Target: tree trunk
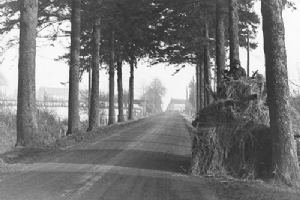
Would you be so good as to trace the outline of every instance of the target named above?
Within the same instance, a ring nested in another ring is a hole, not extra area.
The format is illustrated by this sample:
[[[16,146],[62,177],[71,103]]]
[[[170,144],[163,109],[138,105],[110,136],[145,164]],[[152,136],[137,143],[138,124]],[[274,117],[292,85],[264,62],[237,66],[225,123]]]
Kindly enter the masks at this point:
[[[248,29],[247,32],[247,77],[250,77],[250,34]]]
[[[239,60],[239,24],[238,5],[238,0],[229,0],[229,36],[230,54],[230,66],[232,66],[232,62],[235,60]]]
[[[133,113],[134,97],[134,72],[135,62],[136,62],[134,58],[131,58],[130,63],[130,70],[129,87],[129,100],[128,115],[128,119],[131,120],[133,119]]]
[[[295,141],[291,126],[289,111],[289,88],[288,84],[287,61],[285,45],[285,35],[284,24],[282,14],[283,5],[281,0],[262,0],[261,8],[262,12],[263,20],[264,46],[266,69],[266,80],[271,131],[273,140],[272,142],[273,148],[272,156],[275,178],[288,184],[300,186],[300,176],[299,165],[297,157]]]
[[[200,65],[199,67],[199,63],[197,60],[196,67],[196,88],[195,86],[196,93],[195,91],[196,95],[195,93],[196,98],[195,101],[196,112],[197,114],[200,110],[200,84],[199,80],[200,82],[199,74],[200,70],[199,69]]]
[[[96,129],[100,126],[100,122],[99,107],[100,107],[99,103],[100,99],[99,94],[99,75],[100,55],[100,20],[98,17],[95,21],[93,29],[93,41],[92,62],[92,84],[90,101],[89,114],[89,124],[88,131],[90,131]]]
[[[72,0],[72,4],[71,27],[71,56],[70,60],[69,81],[69,96],[68,119],[68,128],[67,135],[71,134],[75,131],[79,129],[80,124],[79,109],[79,78],[80,56],[80,28],[81,18],[80,14],[81,6],[81,0]]]
[[[90,67],[89,65],[88,74],[88,113],[90,110],[91,105],[91,101],[92,85],[92,61]]]
[[[36,28],[37,24],[38,4],[38,0],[23,0],[20,4],[20,9],[21,13],[20,20],[20,41],[19,52],[18,75],[18,91],[17,114],[17,139],[16,146],[33,146],[36,142],[35,140],[38,133],[38,128],[36,112],[35,80],[35,73],[36,45]]]
[[[196,83],[197,99],[196,103],[197,109],[197,113],[204,108],[204,83],[205,85],[204,76],[204,59],[203,54],[204,52],[202,48],[201,52],[197,53],[197,58],[196,75]]]
[[[117,72],[118,80],[117,78],[118,88],[118,122],[123,122],[124,120],[123,103],[123,91],[122,74],[122,60],[119,58],[117,62]]]
[[[211,77],[210,70],[211,72],[210,59],[210,53],[209,36],[209,25],[208,21],[206,21],[205,26],[205,30],[204,35],[206,39],[206,41],[204,47],[204,84],[204,106],[206,106],[211,103],[209,102],[211,101],[210,94],[207,89],[207,88],[211,88]]]
[[[193,92],[193,101],[194,99],[193,106],[193,110],[194,108],[197,113],[197,83],[196,85],[197,81],[196,83],[193,77],[193,90],[192,88]]]
[[[114,79],[115,71],[114,67],[115,57],[115,47],[114,49],[115,43],[114,32],[113,30],[111,37],[111,44],[110,49],[111,47],[110,57],[109,74],[109,115],[108,124],[114,124],[115,122],[115,114],[114,97]]]
[[[225,63],[225,26],[224,26],[226,14],[225,11],[225,7],[224,0],[217,0],[216,11],[216,21],[217,19],[216,26],[216,62],[217,70],[216,74],[217,78],[217,92],[219,92],[221,87],[222,77],[223,73],[224,75]]]
[[[204,52],[203,49],[199,57],[199,104],[200,102],[199,107],[199,109],[202,110],[205,106],[205,90],[204,88],[205,84],[204,69],[204,58],[203,54],[204,56]]]

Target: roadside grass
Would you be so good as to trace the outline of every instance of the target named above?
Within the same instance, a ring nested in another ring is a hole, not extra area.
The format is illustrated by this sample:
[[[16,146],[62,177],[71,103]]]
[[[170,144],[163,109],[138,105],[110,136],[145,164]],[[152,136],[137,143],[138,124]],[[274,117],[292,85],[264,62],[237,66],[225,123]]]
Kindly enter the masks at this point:
[[[250,200],[300,200],[300,189],[295,188],[291,188],[285,185],[280,185],[273,183],[269,182],[267,183],[260,180],[246,180],[234,179],[226,177],[227,178],[210,178],[206,179],[207,183],[210,188],[214,188],[214,190],[218,197],[222,197],[219,199]]]
[[[39,134],[39,138],[37,138],[37,147],[46,147],[50,146],[65,135],[67,124],[67,120],[62,120],[62,121],[57,117],[56,113],[50,110],[46,109],[39,109],[37,114],[38,120]]]
[[[1,109],[0,112],[0,153],[4,153],[5,152],[13,149],[15,144],[16,138],[16,129],[15,114],[14,114],[9,110],[5,110]]]
[[[65,133],[66,121],[60,121],[54,112],[46,109],[39,109],[37,113],[37,117],[39,130],[39,136],[36,140],[36,147],[46,147],[50,146],[58,140],[63,137]],[[9,151],[13,150],[16,143],[16,114],[12,111],[4,108],[0,108],[0,154]]]
[[[35,147],[18,148],[14,148],[15,138],[12,144],[12,148],[5,150],[7,151],[0,152],[0,164],[2,159],[3,164],[10,164],[22,162],[23,163],[31,163],[39,159],[51,156],[68,150],[78,145],[84,145],[89,142],[93,141],[97,138],[98,139],[106,137],[113,134],[121,128],[130,128],[131,126],[144,120],[146,118],[141,118],[136,120],[132,120],[114,124],[106,126],[102,126],[95,130],[87,132],[87,122],[85,121],[81,123],[81,129],[77,131],[71,135],[66,136],[65,133],[67,126],[66,121],[53,121],[53,113],[45,111],[39,114],[39,120],[48,120],[40,123],[40,128],[44,128],[43,133],[38,139],[40,145]],[[51,127],[59,125],[64,126],[62,131],[55,127],[52,130]]]
[[[117,130],[123,127],[128,127],[144,120],[146,118],[142,118],[135,120],[131,120],[119,123],[117,123],[109,125],[101,126],[97,129],[92,131],[86,131],[87,129],[87,122],[86,122],[81,125],[82,129],[78,131],[71,135],[62,137],[62,138],[58,140],[54,143],[55,147],[64,149],[65,148],[69,148],[77,144],[92,141],[96,139],[94,138],[104,137],[113,134],[115,130]]]

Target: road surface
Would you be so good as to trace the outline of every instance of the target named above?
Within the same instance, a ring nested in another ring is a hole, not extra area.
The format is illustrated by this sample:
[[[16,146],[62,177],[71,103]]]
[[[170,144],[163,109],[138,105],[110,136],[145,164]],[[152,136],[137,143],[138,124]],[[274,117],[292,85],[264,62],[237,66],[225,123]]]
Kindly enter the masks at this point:
[[[108,136],[100,138],[88,143],[81,144],[59,153],[29,162],[28,161],[9,165],[9,170],[0,177],[0,200],[61,200],[68,199],[99,200],[193,200],[238,199],[233,197],[224,198],[222,191],[219,186],[208,179],[189,176],[188,172],[190,165],[191,147],[190,136],[182,116],[174,114],[164,114],[142,120],[129,126],[122,127],[113,131]],[[251,191],[251,187],[247,187],[251,194],[256,194]],[[242,191],[237,190],[240,196]]]

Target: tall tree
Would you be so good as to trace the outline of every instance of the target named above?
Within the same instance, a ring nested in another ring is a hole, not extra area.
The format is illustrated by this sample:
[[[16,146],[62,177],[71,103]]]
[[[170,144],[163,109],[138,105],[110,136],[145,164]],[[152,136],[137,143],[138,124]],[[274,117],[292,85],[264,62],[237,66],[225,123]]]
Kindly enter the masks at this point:
[[[251,76],[250,75],[250,35],[248,30],[247,37],[247,48],[246,46],[247,54],[247,77]]]
[[[20,39],[19,52],[18,75],[18,91],[17,114],[17,141],[16,146],[27,146],[34,145],[36,134],[38,133],[38,129],[36,112],[35,81],[36,49],[36,33],[38,9],[38,0],[24,0],[20,2],[20,10],[21,14],[20,19]]]
[[[204,45],[204,56],[203,54],[204,62],[204,106],[208,106],[206,105],[210,104],[210,94],[208,90],[210,87],[211,89],[211,76],[210,55],[210,45],[209,40],[210,42],[209,33],[209,22],[207,19],[205,23],[204,36],[205,40]]]
[[[133,112],[134,96],[134,69],[136,64],[136,60],[135,60],[134,56],[131,56],[131,58],[129,62],[130,66],[130,70],[129,87],[129,100],[128,115],[128,119],[131,120],[133,119]]]
[[[196,112],[197,114],[200,110],[200,103],[201,105],[200,100],[200,66],[198,62],[195,66],[196,70],[195,69],[196,75],[195,74],[196,78],[196,82],[195,87],[196,94],[195,97],[196,95],[195,102]]]
[[[80,41],[81,21],[81,17],[80,13],[81,7],[81,0],[72,0],[71,26],[71,53],[70,58],[69,81],[69,97],[68,120],[68,128],[67,135],[71,134],[75,131],[79,129],[80,124],[79,109],[79,78],[80,56]]]
[[[275,176],[286,183],[298,186],[300,186],[300,173],[294,137],[291,127],[289,111],[289,88],[288,84],[287,61],[285,42],[285,33],[284,24],[282,16],[283,4],[283,0],[261,0],[261,8],[263,20],[264,47],[266,67],[266,80],[271,131],[272,135],[272,142],[273,148],[272,157]]]
[[[201,52],[199,52],[197,56],[199,71],[199,87],[199,109],[202,110],[205,106],[205,86],[204,67],[204,48],[201,48]]]
[[[120,57],[120,55],[117,61],[117,77],[118,93],[118,122],[123,122],[124,120],[123,102],[123,91],[122,68],[122,61]]]
[[[239,23],[238,4],[238,0],[229,0],[229,37],[230,55],[230,64],[232,65],[233,60],[239,60]]]
[[[115,122],[115,114],[114,97],[114,84],[115,68],[114,63],[115,65],[115,33],[113,30],[111,33],[110,56],[109,73],[109,115],[108,124],[114,124]]]
[[[101,20],[98,16],[97,18],[96,16],[93,29],[93,50],[92,55],[93,53],[92,60],[92,85],[90,101],[89,112],[89,125],[88,130],[90,131],[99,127],[100,126],[99,105],[100,98],[99,95],[99,75],[100,55],[100,32]]]
[[[254,10],[255,5],[255,1],[253,0],[241,0],[243,1],[239,1],[239,33],[240,47],[244,47],[246,49],[247,53],[247,74],[249,77],[250,73],[250,53],[251,49],[253,49],[257,48],[257,44],[254,39],[255,39],[257,32],[258,25],[260,22],[259,16],[256,13],[255,8]]]
[[[201,111],[205,106],[205,73],[204,66],[205,68],[204,61],[204,48],[202,47],[198,53],[196,55],[197,59],[196,68],[196,77],[197,75],[196,82],[196,103],[197,113]]]
[[[224,74],[225,64],[225,20],[226,18],[225,5],[223,0],[216,0],[216,53],[215,51],[216,57],[216,63],[217,71],[216,69],[217,85],[217,90],[218,92],[221,86],[222,76],[223,72]]]

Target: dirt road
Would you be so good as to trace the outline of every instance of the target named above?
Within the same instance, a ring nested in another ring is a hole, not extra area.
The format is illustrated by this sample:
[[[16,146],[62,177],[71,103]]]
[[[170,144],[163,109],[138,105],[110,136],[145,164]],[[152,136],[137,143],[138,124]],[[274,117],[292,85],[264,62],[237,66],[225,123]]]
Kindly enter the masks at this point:
[[[127,127],[116,129],[106,137],[97,139],[91,142],[78,145],[62,152],[30,162],[24,162],[8,165],[9,169],[0,176],[0,200],[52,200],[71,199],[94,200],[177,200],[181,199],[192,200],[247,199],[270,199],[270,195],[274,195],[280,199],[300,199],[297,193],[290,193],[287,197],[285,192],[277,191],[273,189],[266,189],[268,194],[258,192],[257,186],[252,186],[253,184],[234,181],[226,181],[188,176],[190,164],[191,146],[189,133],[181,116],[174,114],[164,114],[146,119]]]

